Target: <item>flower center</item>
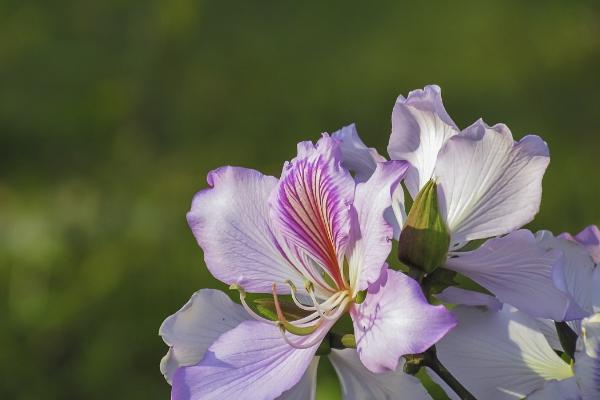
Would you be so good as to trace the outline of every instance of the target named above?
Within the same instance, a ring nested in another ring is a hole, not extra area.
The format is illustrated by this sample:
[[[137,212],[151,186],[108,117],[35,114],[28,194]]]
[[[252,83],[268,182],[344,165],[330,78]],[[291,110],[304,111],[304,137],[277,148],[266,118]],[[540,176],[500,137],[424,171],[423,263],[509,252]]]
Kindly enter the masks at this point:
[[[286,342],[296,348],[309,348],[319,343],[322,338],[322,334],[311,340],[305,337],[312,334],[322,325],[323,321],[336,321],[346,312],[353,300],[350,289],[339,290],[320,303],[315,294],[313,283],[309,281],[305,281],[305,290],[307,294],[300,297],[293,282],[287,281],[293,302],[286,302],[285,304],[281,301],[277,292],[277,283],[273,283],[272,290],[274,313],[267,318],[254,311],[246,302],[246,291],[240,286],[236,284],[231,285],[230,289],[239,290],[241,304],[252,317],[260,321],[266,322],[277,326]],[[300,317],[297,315],[305,315]]]

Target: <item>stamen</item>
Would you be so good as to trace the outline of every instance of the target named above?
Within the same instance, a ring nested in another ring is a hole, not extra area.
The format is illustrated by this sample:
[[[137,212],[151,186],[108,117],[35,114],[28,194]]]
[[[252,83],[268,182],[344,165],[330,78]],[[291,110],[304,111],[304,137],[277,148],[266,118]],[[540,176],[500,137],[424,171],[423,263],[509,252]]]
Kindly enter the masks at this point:
[[[315,311],[316,309],[317,308],[311,306],[307,306],[303,304],[297,299],[296,294],[296,290],[297,290],[295,285],[292,281],[288,280],[285,282],[290,286],[291,294],[292,299],[296,305],[297,306],[301,309],[307,311]]]
[[[312,325],[303,327],[297,326],[289,322],[286,318],[281,308],[276,290],[276,283],[274,282],[272,286],[272,290],[274,299],[274,303],[278,319],[277,325],[281,328],[286,330],[295,335],[302,336],[309,335],[315,331],[319,325],[319,321]]]
[[[246,291],[240,286],[236,284],[232,284],[229,288],[232,290],[238,290],[240,297],[240,301],[244,309],[248,312],[250,316],[259,321],[269,323],[276,326],[276,322],[263,317],[259,315],[253,310],[248,305],[245,300],[246,295]]]
[[[331,305],[327,305],[327,309],[322,305],[331,299],[331,296],[326,302],[319,304],[314,293],[312,283],[309,282],[304,285],[311,298],[313,302],[315,308],[320,317],[327,320],[331,320],[339,317],[340,314],[337,311],[332,314],[337,316],[335,317],[325,314],[332,310],[346,299],[348,293],[346,291],[342,292],[338,292],[338,296],[335,301],[333,301]]]
[[[328,320],[335,320],[337,319],[346,312],[346,308],[348,304],[352,302],[352,299],[349,297],[345,297],[343,301],[339,305],[337,309],[333,314],[329,315],[325,315],[322,317]]]

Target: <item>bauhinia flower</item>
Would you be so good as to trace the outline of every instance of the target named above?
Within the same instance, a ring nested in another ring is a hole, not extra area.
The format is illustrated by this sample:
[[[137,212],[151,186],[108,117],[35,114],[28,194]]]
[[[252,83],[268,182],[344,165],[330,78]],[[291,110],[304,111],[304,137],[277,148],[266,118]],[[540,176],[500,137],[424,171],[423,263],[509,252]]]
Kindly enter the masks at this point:
[[[591,400],[600,398],[600,314],[596,314],[584,319],[581,324],[582,332],[577,344],[578,351],[574,354],[574,367],[556,355],[556,351],[563,351],[555,332],[550,338],[540,322],[508,305],[504,305],[502,311],[484,310],[473,307],[462,306],[453,310],[459,319],[459,326],[437,344],[438,357],[453,375],[478,398],[483,398],[492,400],[519,399],[525,398],[539,400],[555,399],[560,400]]]
[[[168,382],[172,382],[176,374],[183,374],[183,370],[177,371],[182,367],[195,365],[200,362],[213,342],[221,335],[234,328],[242,322],[253,319],[242,306],[233,302],[222,292],[212,289],[202,289],[195,293],[189,301],[177,312],[166,319],[161,326],[159,333],[170,347],[161,364],[161,370]],[[375,374],[366,369],[359,360],[356,351],[352,349],[337,350],[333,348],[328,356],[340,380],[344,400],[380,399],[431,400],[418,379],[402,372],[402,361],[394,372]],[[279,400],[315,400],[317,369],[320,357],[315,355],[303,376],[295,385],[278,397]],[[183,393],[174,391],[173,398],[186,398],[190,396],[185,386],[179,386],[174,390],[182,390]]]
[[[352,318],[357,356],[369,371],[376,373],[395,371],[401,355],[425,351],[455,326],[456,321],[444,307],[428,304],[417,282],[399,272],[387,269],[386,260],[390,252],[393,229],[385,220],[384,213],[391,207],[391,197],[406,172],[407,164],[400,161],[380,162],[357,137],[341,132],[339,139],[324,135],[315,146],[308,141],[298,144],[298,156],[285,165],[280,180],[253,170],[234,167],[224,167],[211,172],[208,177],[209,189],[202,190],[194,197],[187,221],[203,251],[207,267],[216,278],[239,291],[242,305],[253,320],[245,320],[219,336],[209,347],[197,364],[180,368],[173,378],[173,398],[180,399],[242,398],[249,392],[255,399],[272,399],[293,388],[306,374],[322,341],[338,319],[348,312]],[[269,293],[273,299],[261,303],[272,316],[257,313],[247,301],[246,293]],[[362,166],[355,157],[344,156],[357,153],[371,155]],[[289,295],[292,299],[284,300],[281,295]]]
[[[439,359],[474,395],[489,399],[519,399],[525,396],[529,399],[588,400],[600,398],[600,269],[594,262],[593,255],[598,248],[571,239],[567,233],[556,237],[547,231],[541,231],[536,235],[543,248],[562,251],[565,259],[563,276],[556,276],[557,284],[570,294],[587,314],[585,319],[568,323],[578,336],[573,351],[573,367],[556,355],[555,350],[569,353],[563,344],[552,321],[532,318],[512,307],[505,305],[499,309],[490,296],[479,295],[478,299],[455,292],[443,293],[444,300],[478,307],[460,306],[454,311],[459,320],[459,326],[445,337],[437,346]]]
[[[405,182],[414,204],[407,216],[403,206],[404,193],[400,187],[395,194],[394,211],[402,231],[399,237],[399,257],[407,264],[431,272],[438,266],[463,274],[488,290],[503,302],[510,304],[535,317],[548,318],[558,321],[581,318],[584,314],[567,292],[555,286],[553,276],[562,274],[562,252],[545,250],[530,231],[518,229],[532,220],[540,206],[542,178],[549,162],[549,152],[546,144],[539,136],[529,135],[516,142],[507,126],[500,124],[490,126],[479,120],[461,132],[443,107],[439,86],[428,86],[421,90],[412,91],[407,98],[399,96],[392,113],[392,131],[388,148],[389,156],[395,160],[404,160],[410,163]],[[473,251],[457,251],[470,241],[492,238]]]

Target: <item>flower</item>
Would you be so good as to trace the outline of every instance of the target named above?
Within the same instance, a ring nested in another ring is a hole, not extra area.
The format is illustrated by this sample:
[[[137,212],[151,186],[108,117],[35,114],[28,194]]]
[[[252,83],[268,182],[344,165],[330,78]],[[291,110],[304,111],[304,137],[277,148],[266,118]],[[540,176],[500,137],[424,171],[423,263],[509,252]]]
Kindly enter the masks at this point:
[[[255,399],[273,399],[290,389],[303,377],[324,337],[343,314],[349,313],[353,321],[358,358],[367,369],[376,373],[396,371],[400,355],[425,351],[456,325],[455,320],[445,308],[428,304],[417,282],[399,272],[387,269],[386,259],[390,252],[393,229],[385,220],[384,213],[390,208],[392,195],[406,171],[407,164],[399,161],[381,162],[350,129],[337,133],[335,138],[324,134],[316,145],[306,141],[299,144],[297,157],[285,164],[280,180],[252,170],[235,167],[223,167],[209,173],[208,182],[211,187],[197,193],[187,216],[190,227],[203,251],[206,264],[213,276],[239,291],[242,305],[254,320],[244,321],[219,336],[209,347],[199,363],[179,369],[173,379],[173,398],[210,398],[239,397],[251,390]],[[246,293],[272,293],[274,321],[257,314],[246,301]],[[280,295],[291,295],[290,303],[284,303]]]
[[[459,320],[459,325],[437,344],[438,357],[445,366],[475,397],[493,400],[516,399],[524,398],[538,400],[552,399],[565,400],[589,400],[598,399],[600,395],[600,313],[582,320],[582,334],[578,340],[573,367],[560,358],[555,351],[563,351],[555,331],[539,320],[535,319],[506,304],[501,311],[486,310],[464,306],[459,307],[454,311]]]
[[[453,311],[459,320],[458,326],[436,345],[438,357],[442,363],[475,397],[492,400],[521,399],[542,388],[548,381],[569,379],[574,376],[571,367],[558,356],[547,340],[535,319],[509,305],[504,305],[500,311],[484,310],[475,307],[459,306]]]
[[[449,371],[477,396],[493,399],[527,398],[537,400],[553,398],[565,400],[596,399],[600,396],[600,287],[600,270],[593,260],[593,248],[569,239],[570,235],[563,234],[556,237],[546,230],[536,234],[541,247],[550,250],[560,250],[564,256],[564,275],[556,275],[557,285],[567,292],[587,314],[583,320],[568,322],[578,337],[575,347],[573,368],[554,353],[565,351],[552,321],[533,318],[508,305],[498,307],[491,297],[479,294],[477,298],[455,291],[442,294],[443,299],[458,304],[468,304],[475,307],[458,306],[454,311],[459,321],[459,326],[437,344],[438,356]]]
[[[212,289],[202,289],[192,295],[191,299],[178,311],[166,319],[161,326],[159,333],[170,347],[161,364],[161,371],[170,383],[180,367],[195,365],[202,359],[213,342],[221,335],[242,322],[252,319],[242,306],[233,302],[222,292]],[[339,377],[343,394],[344,400],[358,400],[368,398],[384,399],[389,398],[412,400],[424,400],[431,399],[417,378],[403,373],[401,363],[394,372],[375,374],[367,370],[361,363],[355,350],[351,349],[338,350],[333,349],[328,356]],[[320,357],[315,355],[301,379],[291,388],[277,398],[281,400],[299,400],[314,399],[316,390],[316,373]],[[189,393],[174,393],[174,398],[189,397]]]
[[[407,98],[399,96],[392,113],[392,130],[388,147],[391,159],[408,161],[410,165],[405,180],[407,189],[412,198],[419,200],[419,194],[434,185],[437,190],[437,198],[429,196],[438,206],[444,229],[433,230],[443,245],[446,232],[449,237],[447,249],[435,249],[435,256],[428,259],[442,259],[441,267],[463,274],[496,295],[501,301],[510,304],[535,317],[565,320],[581,318],[584,313],[567,293],[555,286],[553,276],[562,274],[562,260],[560,251],[549,251],[541,247],[531,231],[518,229],[532,220],[540,206],[542,177],[549,162],[549,152],[546,144],[539,136],[529,135],[516,142],[507,126],[500,124],[489,126],[481,120],[460,131],[443,107],[440,87],[428,86],[423,89],[410,92]],[[394,211],[399,225],[409,225],[402,233],[414,231],[410,212],[407,218],[403,205],[404,194],[401,188],[395,192]],[[458,251],[471,241],[492,238],[473,251]],[[399,234],[400,250],[410,246],[403,242],[405,237]],[[429,250],[412,247],[412,254]],[[409,253],[404,255],[410,260],[415,258]]]

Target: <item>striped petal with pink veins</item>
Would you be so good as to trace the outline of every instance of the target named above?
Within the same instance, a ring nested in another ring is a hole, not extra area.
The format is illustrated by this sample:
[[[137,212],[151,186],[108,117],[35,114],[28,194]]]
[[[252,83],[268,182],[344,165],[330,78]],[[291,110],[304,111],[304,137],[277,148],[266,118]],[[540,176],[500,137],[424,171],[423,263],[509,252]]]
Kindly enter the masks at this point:
[[[320,275],[321,270],[327,274],[339,289],[343,289],[345,285],[343,276],[342,264],[350,233],[350,216],[355,186],[354,181],[348,170],[341,167],[342,158],[340,142],[325,135],[315,146],[310,142],[303,142],[298,145],[298,156],[284,166],[281,180],[270,198],[271,218],[287,245],[299,259],[305,270],[309,272],[312,279],[320,283],[324,288],[335,291],[335,288],[330,288]]]

